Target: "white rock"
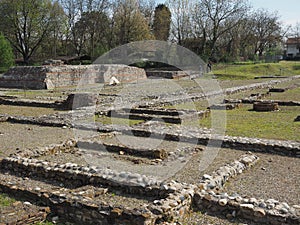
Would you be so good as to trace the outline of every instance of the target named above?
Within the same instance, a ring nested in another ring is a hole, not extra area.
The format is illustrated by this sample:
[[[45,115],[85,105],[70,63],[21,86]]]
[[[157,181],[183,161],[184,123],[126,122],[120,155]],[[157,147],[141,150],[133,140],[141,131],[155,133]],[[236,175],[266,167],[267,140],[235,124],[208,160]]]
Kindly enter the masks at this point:
[[[224,206],[226,205],[228,201],[226,200],[228,199],[221,199],[218,201],[219,205]]]
[[[250,204],[241,204],[241,206],[240,204],[241,208],[248,209],[254,209],[254,205]]]

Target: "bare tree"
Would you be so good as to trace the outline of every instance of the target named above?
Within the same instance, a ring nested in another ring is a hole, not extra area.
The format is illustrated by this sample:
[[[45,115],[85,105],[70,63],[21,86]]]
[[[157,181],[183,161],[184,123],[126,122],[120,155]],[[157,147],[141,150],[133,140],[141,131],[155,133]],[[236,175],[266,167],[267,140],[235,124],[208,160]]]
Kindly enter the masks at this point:
[[[200,0],[193,8],[197,10],[193,12],[193,18],[195,23],[199,23],[199,28],[200,32],[198,31],[203,38],[205,48],[207,52],[208,56],[212,56],[216,54],[218,41],[219,41],[221,37],[228,33],[228,32],[239,24],[247,13],[248,6],[246,2],[242,0],[238,1],[234,0]]]
[[[84,9],[83,4],[83,0],[59,0],[65,12],[67,19],[67,26],[65,34],[65,54],[67,55],[71,54],[69,47],[71,45],[73,45],[76,52],[80,51],[81,48],[82,47],[78,46],[78,42],[80,46],[81,41],[83,38],[81,35],[79,38],[77,32],[76,34],[75,26],[76,22],[80,19],[81,14],[82,14]]]
[[[140,11],[145,18],[150,28],[152,27],[154,18],[154,13],[156,5],[156,1],[154,0],[139,0],[138,2]]]
[[[191,14],[190,14],[192,6],[194,3],[194,1],[188,0],[167,0],[167,5],[170,10],[172,16],[171,29],[172,39],[178,43],[180,45],[182,45],[184,40],[190,37],[191,37],[191,29],[192,27]]]
[[[101,23],[105,19],[105,25],[107,25],[106,16],[108,10],[111,5],[111,0],[60,0],[68,19],[68,27],[65,40],[66,42],[66,54],[70,54],[68,50],[69,43],[72,43],[73,48],[77,55],[81,55],[84,51],[94,55],[95,39],[97,35],[94,33],[97,31],[101,31],[103,27]],[[89,40],[90,44],[87,50],[86,44]],[[99,26],[98,29],[94,26]]]

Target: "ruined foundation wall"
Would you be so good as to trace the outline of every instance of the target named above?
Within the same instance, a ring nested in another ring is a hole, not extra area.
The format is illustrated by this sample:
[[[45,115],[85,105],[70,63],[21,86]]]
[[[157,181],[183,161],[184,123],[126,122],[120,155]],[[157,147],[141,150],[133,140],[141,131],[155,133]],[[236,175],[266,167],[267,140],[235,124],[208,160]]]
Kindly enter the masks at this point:
[[[86,83],[84,84],[108,83],[111,77],[114,76],[122,83],[126,83],[146,79],[146,75],[145,70],[134,67],[123,65],[101,64],[95,65],[72,65],[50,66],[39,66],[35,67],[31,66],[27,67],[24,66],[12,68],[0,78],[0,87],[11,88],[41,89],[74,86],[78,85],[79,81]]]

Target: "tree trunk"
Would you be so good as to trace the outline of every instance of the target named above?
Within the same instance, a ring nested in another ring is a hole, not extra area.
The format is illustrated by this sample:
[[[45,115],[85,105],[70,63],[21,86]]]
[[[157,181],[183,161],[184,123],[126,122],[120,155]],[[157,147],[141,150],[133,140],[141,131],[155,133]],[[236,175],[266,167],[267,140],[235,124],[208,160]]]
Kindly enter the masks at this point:
[[[23,60],[25,65],[28,66],[29,64],[29,58],[28,54],[23,54]]]

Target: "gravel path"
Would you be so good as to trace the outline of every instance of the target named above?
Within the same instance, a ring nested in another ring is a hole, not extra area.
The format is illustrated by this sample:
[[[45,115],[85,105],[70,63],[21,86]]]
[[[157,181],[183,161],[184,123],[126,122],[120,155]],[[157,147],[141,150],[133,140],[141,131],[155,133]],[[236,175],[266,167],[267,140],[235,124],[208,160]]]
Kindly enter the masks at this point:
[[[67,129],[52,127],[45,127],[33,125],[25,124],[27,125],[21,124],[15,124],[4,122],[0,122],[0,144],[1,142],[0,156],[7,156],[19,150],[29,148],[42,147],[47,146],[53,144],[57,144],[62,142],[73,136],[72,129]]]

